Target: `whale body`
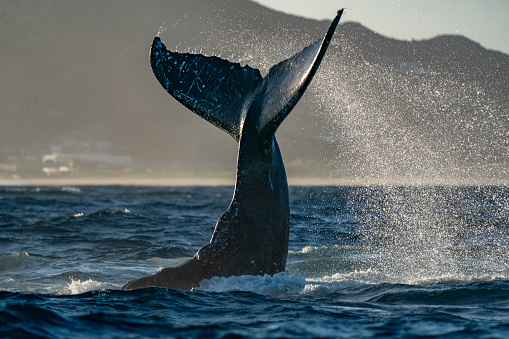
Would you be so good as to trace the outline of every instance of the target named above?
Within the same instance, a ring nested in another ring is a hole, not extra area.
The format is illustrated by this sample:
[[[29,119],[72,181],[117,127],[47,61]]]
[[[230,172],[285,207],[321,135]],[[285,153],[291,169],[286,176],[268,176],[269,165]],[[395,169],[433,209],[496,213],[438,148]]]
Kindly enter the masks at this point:
[[[285,270],[288,249],[290,216],[288,187],[284,165],[275,135],[277,129],[297,103],[311,81],[325,53],[343,12],[339,10],[325,36],[292,57],[273,66],[264,78],[257,69],[213,57],[168,51],[162,41],[157,36],[153,41],[150,54],[151,66],[156,77],[167,92],[192,111],[232,136],[238,144],[237,172],[234,195],[229,207],[219,219],[210,242],[199,250],[193,258],[176,267],[163,269],[154,275],[129,282],[122,289],[131,289],[152,286],[189,290],[198,286],[201,281],[215,276],[224,277],[243,275],[272,275]]]

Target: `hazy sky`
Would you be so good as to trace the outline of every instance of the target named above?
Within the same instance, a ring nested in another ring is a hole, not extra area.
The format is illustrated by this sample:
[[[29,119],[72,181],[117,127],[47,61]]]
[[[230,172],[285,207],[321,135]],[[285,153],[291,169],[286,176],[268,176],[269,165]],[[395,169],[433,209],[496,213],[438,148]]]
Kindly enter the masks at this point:
[[[414,39],[418,40],[425,39],[444,34],[455,34],[465,36],[479,43],[486,48],[501,51],[509,54],[509,0],[366,0],[253,0],[259,3],[271,8],[296,15],[318,19],[332,19],[337,9],[346,8],[342,20],[359,22],[372,30],[389,37],[408,40]]]

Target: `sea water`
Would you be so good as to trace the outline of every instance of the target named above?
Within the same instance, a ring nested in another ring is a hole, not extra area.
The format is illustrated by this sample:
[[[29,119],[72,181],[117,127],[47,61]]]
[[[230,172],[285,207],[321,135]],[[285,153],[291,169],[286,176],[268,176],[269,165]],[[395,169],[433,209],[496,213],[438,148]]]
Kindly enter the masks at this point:
[[[12,338],[125,337],[175,337],[179,338],[226,337],[274,338],[279,337],[353,338],[377,336],[402,337],[470,337],[509,338],[509,188],[504,186],[429,186],[290,187],[291,221],[290,248],[286,272],[270,276],[246,276],[209,279],[192,291],[152,288],[124,291],[120,288],[130,280],[155,273],[159,268],[173,266],[193,256],[200,247],[209,242],[216,222],[231,200],[233,187],[149,187],[127,186],[41,187],[0,187],[0,337]]]

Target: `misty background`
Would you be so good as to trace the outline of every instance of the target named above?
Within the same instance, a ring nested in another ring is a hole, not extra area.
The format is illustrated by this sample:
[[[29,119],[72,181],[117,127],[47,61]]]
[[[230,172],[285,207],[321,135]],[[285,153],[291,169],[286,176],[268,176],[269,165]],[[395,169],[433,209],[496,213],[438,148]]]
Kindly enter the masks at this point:
[[[324,35],[330,22],[301,18],[274,11],[247,0],[191,0],[184,2],[157,0],[142,1],[128,0],[87,0],[15,1],[1,0],[0,5],[0,140],[0,178],[54,175],[112,174],[151,175],[158,173],[165,175],[232,175],[236,167],[237,145],[231,137],[189,111],[166,93],[152,74],[148,54],[154,36],[159,35],[168,48],[176,51],[215,55],[260,69],[264,75],[272,65],[291,56]],[[325,178],[355,178],[471,179],[508,180],[509,174],[509,55],[487,49],[465,37],[448,35],[420,41],[404,41],[388,38],[348,20],[347,10],[320,68],[306,94],[278,131],[277,136],[289,175]]]

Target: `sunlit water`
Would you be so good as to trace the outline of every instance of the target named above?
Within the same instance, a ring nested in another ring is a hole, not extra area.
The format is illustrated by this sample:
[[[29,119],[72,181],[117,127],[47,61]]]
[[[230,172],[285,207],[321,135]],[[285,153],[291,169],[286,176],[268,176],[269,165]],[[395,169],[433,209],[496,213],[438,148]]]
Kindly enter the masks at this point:
[[[382,335],[404,336],[428,336],[459,335],[505,337],[509,332],[509,190],[505,187],[380,186],[366,187],[291,187],[291,234],[287,271],[274,276],[215,278],[202,282],[199,288],[190,292],[152,288],[121,292],[120,287],[131,279],[154,273],[160,268],[175,265],[191,256],[210,239],[216,221],[231,200],[232,187],[106,187],[5,187],[0,189],[0,337],[66,337],[77,331],[83,336],[199,337],[235,335],[253,337],[352,337]]]

